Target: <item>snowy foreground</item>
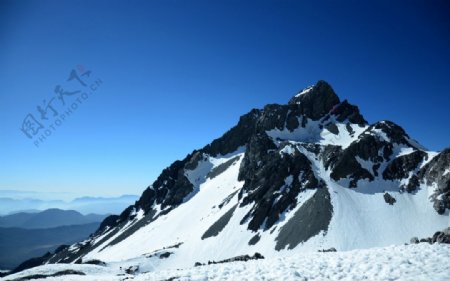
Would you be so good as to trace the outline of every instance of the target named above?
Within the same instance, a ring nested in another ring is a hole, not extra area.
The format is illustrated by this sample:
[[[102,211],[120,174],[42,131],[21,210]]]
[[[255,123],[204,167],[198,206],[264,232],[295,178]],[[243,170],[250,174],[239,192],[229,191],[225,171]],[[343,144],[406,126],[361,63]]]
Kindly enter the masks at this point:
[[[67,275],[47,278],[46,281],[57,280],[89,281],[98,280],[194,280],[416,280],[450,280],[450,245],[429,244],[423,243],[415,245],[407,245],[327,253],[311,252],[313,253],[296,254],[291,257],[277,258],[244,262],[237,262],[204,266],[174,270],[164,270],[152,272],[141,272],[137,271],[135,275],[125,273],[121,263],[112,263],[105,266],[68,264],[46,265],[32,269],[6,277],[2,280],[19,280],[24,277],[37,274],[50,275],[70,269],[87,275]],[[142,262],[141,267],[151,267]]]

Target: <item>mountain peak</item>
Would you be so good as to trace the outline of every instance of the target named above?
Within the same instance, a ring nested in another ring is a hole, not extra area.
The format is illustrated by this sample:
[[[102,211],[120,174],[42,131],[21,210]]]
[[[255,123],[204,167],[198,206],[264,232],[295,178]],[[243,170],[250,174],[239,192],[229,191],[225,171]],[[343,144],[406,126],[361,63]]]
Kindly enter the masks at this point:
[[[345,100],[341,101],[329,84],[320,80],[314,86],[307,88],[292,98],[287,105],[270,104],[261,109],[254,109],[240,118],[238,123],[221,137],[170,165],[143,193],[140,199],[117,216],[109,216],[90,238],[52,255],[45,263],[65,262],[72,263],[92,259],[108,262],[124,261],[138,268],[137,257],[145,256],[146,262],[154,262],[164,268],[179,268],[215,258],[219,252],[225,258],[244,253],[249,250],[273,256],[280,252],[292,250],[334,248],[340,250],[404,243],[413,236],[429,236],[434,231],[448,226],[448,220],[450,175],[449,171],[450,155],[449,151],[436,154],[422,150],[412,141],[401,127],[392,122],[384,121],[369,125],[356,107]],[[392,216],[396,211],[404,208],[402,215]]]
[[[340,99],[336,94],[330,84],[323,80],[320,80],[313,86],[308,87],[293,97],[288,103],[290,105],[297,105],[301,107],[308,117],[314,120],[321,118],[331,110],[332,110],[334,106],[340,103]]]

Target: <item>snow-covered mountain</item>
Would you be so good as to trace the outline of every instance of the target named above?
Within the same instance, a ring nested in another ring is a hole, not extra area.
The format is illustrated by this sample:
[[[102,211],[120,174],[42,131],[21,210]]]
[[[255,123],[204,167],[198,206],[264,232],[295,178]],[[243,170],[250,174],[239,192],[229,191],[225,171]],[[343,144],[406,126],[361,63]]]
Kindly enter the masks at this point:
[[[95,260],[110,263],[120,262],[123,268],[134,268],[138,272],[192,267],[197,262],[217,261],[241,255],[259,253],[268,258],[285,257],[309,251],[334,248],[340,251],[406,243],[413,237],[428,237],[449,226],[450,192],[450,148],[438,153],[427,150],[407,135],[401,127],[390,121],[368,124],[357,107],[339,99],[329,84],[321,80],[315,85],[304,89],[284,105],[270,104],[261,109],[254,109],[241,117],[237,125],[216,140],[165,169],[153,184],[148,187],[136,203],[124,210],[120,216],[111,216],[104,220],[99,229],[90,239],[62,250],[47,259],[45,263],[77,263]]]

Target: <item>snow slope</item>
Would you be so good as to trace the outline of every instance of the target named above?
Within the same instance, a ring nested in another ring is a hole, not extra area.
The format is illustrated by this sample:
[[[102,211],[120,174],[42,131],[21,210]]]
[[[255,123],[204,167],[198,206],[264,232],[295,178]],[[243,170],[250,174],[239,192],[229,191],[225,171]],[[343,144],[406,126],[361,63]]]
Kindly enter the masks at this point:
[[[138,281],[163,280],[321,280],[389,280],[442,281],[447,280],[450,275],[450,245],[430,245],[426,243],[407,245],[329,253],[300,253],[286,257],[277,257],[254,261],[229,263],[201,266],[182,269],[168,270],[135,274],[127,274],[115,264],[110,264],[106,266],[53,264],[32,269],[4,278],[5,281],[36,274],[52,274],[67,269],[75,270],[87,274],[86,276],[76,275],[69,275],[58,277],[51,277],[44,280],[53,281],[82,281],[86,280],[96,281],[134,280]]]

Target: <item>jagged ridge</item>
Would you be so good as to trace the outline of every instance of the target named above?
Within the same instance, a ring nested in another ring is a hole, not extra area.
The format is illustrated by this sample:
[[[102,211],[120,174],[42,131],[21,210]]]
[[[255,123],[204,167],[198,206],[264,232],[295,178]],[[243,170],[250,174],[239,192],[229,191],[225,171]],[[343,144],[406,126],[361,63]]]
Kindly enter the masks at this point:
[[[319,233],[327,233],[333,214],[333,207],[327,182],[354,189],[358,192],[368,192],[366,186],[378,181],[385,182],[399,192],[415,193],[422,184],[436,187],[431,199],[438,214],[445,214],[450,207],[450,148],[436,155],[426,151],[408,136],[401,127],[390,121],[381,121],[369,126],[357,107],[345,100],[341,102],[331,86],[323,80],[294,96],[286,105],[270,104],[261,109],[254,109],[240,118],[238,124],[223,135],[201,149],[195,151],[165,169],[153,184],[146,189],[138,201],[117,216],[108,216],[91,239],[55,254],[47,262],[74,262],[97,248],[104,249],[124,241],[138,230],[168,214],[195,197],[204,182],[226,172],[233,165],[240,162],[238,179],[243,185],[227,197],[219,207],[221,211],[234,197],[237,204],[229,210],[199,238],[208,239],[217,235],[239,210],[246,210],[239,218],[239,223],[252,232],[256,232],[250,245],[258,244],[261,232],[274,232],[278,224],[285,223],[278,231],[276,250],[282,250],[287,246],[292,249]],[[244,156],[233,156],[219,166],[211,164],[211,159],[235,153],[242,150]],[[194,180],[190,178],[190,174],[202,170],[205,164],[207,170]],[[296,215],[286,223],[284,217],[295,209]],[[302,198],[310,191],[314,193],[310,198]],[[312,227],[304,227],[296,224],[305,224]],[[373,189],[373,193],[382,191]]]

